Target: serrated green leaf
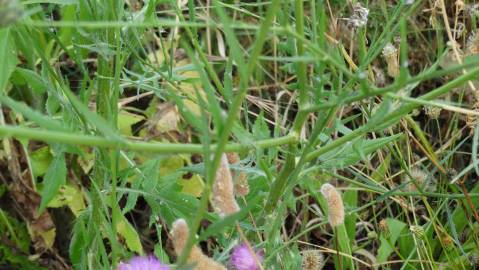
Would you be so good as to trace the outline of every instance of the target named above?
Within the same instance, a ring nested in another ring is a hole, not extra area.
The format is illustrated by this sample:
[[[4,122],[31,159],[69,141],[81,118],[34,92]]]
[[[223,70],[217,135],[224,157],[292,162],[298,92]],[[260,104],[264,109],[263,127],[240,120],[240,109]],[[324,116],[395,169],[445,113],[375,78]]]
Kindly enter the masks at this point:
[[[0,65],[0,93],[4,93],[8,80],[15,69],[18,62],[16,55],[13,49],[13,42],[12,37],[10,34],[9,28],[0,29],[0,59],[2,59],[2,63]]]
[[[38,74],[31,70],[21,68],[17,67],[15,71],[16,74],[25,80],[26,83],[30,86],[32,90],[38,94],[42,94],[45,93],[48,88],[48,86],[45,82]]]
[[[328,152],[324,154],[319,158],[322,162],[319,167],[323,169],[340,169],[356,163],[362,159],[367,155],[372,153],[399,138],[402,134],[398,134],[393,136],[382,138],[370,140],[358,139],[352,142],[348,142],[342,147],[333,151]]]

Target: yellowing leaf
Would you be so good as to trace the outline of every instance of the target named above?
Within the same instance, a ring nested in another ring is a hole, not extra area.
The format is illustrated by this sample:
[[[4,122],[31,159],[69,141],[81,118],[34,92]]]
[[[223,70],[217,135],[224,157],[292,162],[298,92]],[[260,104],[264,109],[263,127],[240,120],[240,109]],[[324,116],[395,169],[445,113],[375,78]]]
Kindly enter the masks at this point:
[[[48,146],[44,146],[34,151],[30,154],[30,160],[34,177],[43,176],[46,172],[51,162],[53,157]]]
[[[46,247],[51,248],[52,248],[55,241],[56,233],[56,228],[53,228],[49,230],[44,232],[40,232],[39,234],[43,239],[45,242]]]
[[[179,180],[179,183],[182,187],[182,192],[188,194],[192,195],[196,197],[200,197],[203,191],[204,187],[204,181],[199,175],[195,174],[189,179],[185,179],[185,178]]]
[[[41,225],[35,224],[27,224],[27,228],[30,236],[34,239],[40,240],[42,247],[48,248],[48,249],[53,247],[55,241],[56,233],[56,228],[54,227],[50,229],[46,230],[42,230]]]
[[[197,174],[193,174],[192,178],[186,179],[183,177],[178,178],[178,182],[182,187],[182,192],[198,197],[202,194],[204,187],[204,182],[202,178]],[[183,167],[189,163],[189,156],[187,155],[183,156],[179,155],[175,155],[165,159],[161,162],[160,169],[160,176],[164,176],[170,174]]]
[[[60,187],[59,193],[51,200],[47,207],[56,208],[64,206],[68,206],[76,217],[78,217],[81,211],[86,207],[83,197],[83,193],[76,187],[72,185],[67,184]]]
[[[143,250],[140,239],[134,227],[123,217],[123,218],[117,225],[117,231],[119,235],[123,237],[127,246],[130,251],[133,251],[141,255],[143,254]]]
[[[132,133],[131,126],[145,119],[144,118],[143,116],[127,112],[128,111],[120,111],[118,117],[118,127],[121,133],[122,134],[128,136],[132,136]]]
[[[156,124],[156,129],[160,132],[165,132],[177,130],[178,124],[178,123],[180,119],[176,106],[166,111],[158,121]]]
[[[206,94],[203,90],[202,85],[199,79],[200,77],[199,73],[194,70],[187,70],[179,73],[179,75],[185,80],[181,82],[179,87],[180,91],[189,98],[184,101],[186,107],[196,115],[199,116],[201,111],[198,103],[197,95],[196,91],[198,91],[201,98],[206,100]],[[176,64],[180,67],[190,64],[187,60],[181,61]]]
[[[175,155],[170,157],[169,157],[161,161],[160,168],[160,176],[164,176],[169,174],[183,167],[185,162],[183,157],[179,155]]]

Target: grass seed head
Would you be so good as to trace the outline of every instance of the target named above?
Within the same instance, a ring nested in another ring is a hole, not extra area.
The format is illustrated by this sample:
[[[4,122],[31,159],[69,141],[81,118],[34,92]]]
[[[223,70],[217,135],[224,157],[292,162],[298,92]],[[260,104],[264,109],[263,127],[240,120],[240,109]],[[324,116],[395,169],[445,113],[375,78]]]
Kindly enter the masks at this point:
[[[424,228],[421,226],[416,225],[412,225],[411,227],[410,225],[410,231],[419,239],[424,239],[425,233]]]
[[[194,265],[194,270],[202,270],[206,269],[217,270],[226,270],[226,268],[222,265],[210,258],[205,255],[198,246],[194,245],[192,249],[187,260],[188,264]],[[177,219],[173,224],[171,233],[173,241],[174,250],[177,256],[180,256],[184,249],[186,245],[188,239],[189,231],[189,227],[184,219]]]
[[[235,199],[234,192],[234,185],[232,177],[229,167],[228,160],[226,154],[223,154],[221,158],[220,164],[216,174],[216,178],[212,190],[212,204],[215,211],[221,216],[226,216],[238,212],[240,209]]]
[[[246,172],[240,171],[234,171],[233,170],[232,175],[234,179],[234,191],[237,196],[245,196],[249,194],[250,188],[249,190],[249,185]],[[240,159],[238,154],[236,153],[227,153],[227,157],[229,164],[238,164],[240,163]]]
[[[344,217],[345,215],[344,211],[344,207],[342,198],[340,194],[333,185],[327,183],[322,185],[321,192],[325,198],[327,202],[328,206],[328,216],[329,222],[333,228],[334,227],[338,226],[344,223]]]

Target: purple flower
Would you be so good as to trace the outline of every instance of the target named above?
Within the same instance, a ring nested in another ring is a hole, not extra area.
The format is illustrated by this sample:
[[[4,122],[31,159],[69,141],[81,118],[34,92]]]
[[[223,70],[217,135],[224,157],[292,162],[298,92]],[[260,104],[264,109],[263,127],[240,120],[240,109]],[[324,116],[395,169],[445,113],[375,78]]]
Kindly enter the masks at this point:
[[[236,270],[259,270],[260,266],[258,264],[258,260],[261,264],[264,255],[263,251],[256,252],[256,256],[249,250],[246,244],[241,244],[234,248],[231,256],[230,263]]]
[[[170,270],[170,267],[163,264],[154,256],[150,255],[151,256],[147,256],[139,257],[141,256],[133,257],[128,263],[124,263],[122,261],[119,265],[117,270]]]

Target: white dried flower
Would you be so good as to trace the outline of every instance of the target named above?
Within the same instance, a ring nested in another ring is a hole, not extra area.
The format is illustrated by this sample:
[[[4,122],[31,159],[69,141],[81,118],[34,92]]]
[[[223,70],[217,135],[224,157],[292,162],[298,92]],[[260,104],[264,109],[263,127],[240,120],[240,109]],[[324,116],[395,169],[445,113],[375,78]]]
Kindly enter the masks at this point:
[[[398,51],[394,45],[390,43],[387,43],[383,49],[382,54],[387,64],[387,71],[388,75],[394,78],[395,78],[400,75],[399,74],[399,66]]]
[[[468,38],[467,40],[466,47],[466,54],[469,55],[474,55],[479,54],[479,29],[475,30],[477,31],[471,33]]]
[[[353,13],[351,17],[347,19],[346,19],[352,27],[358,28],[361,27],[366,26],[368,21],[369,9],[368,9],[364,7],[359,2],[353,5]]]
[[[454,38],[457,39],[461,37],[466,29],[465,25],[463,24],[465,23],[459,22],[458,22],[455,28],[454,33]]]
[[[425,105],[424,108],[426,114],[429,118],[434,119],[438,119],[440,116],[442,109],[440,107],[428,105]]]
[[[23,12],[20,3],[16,0],[0,0],[0,28],[3,27],[7,26],[14,23],[22,16]]]

